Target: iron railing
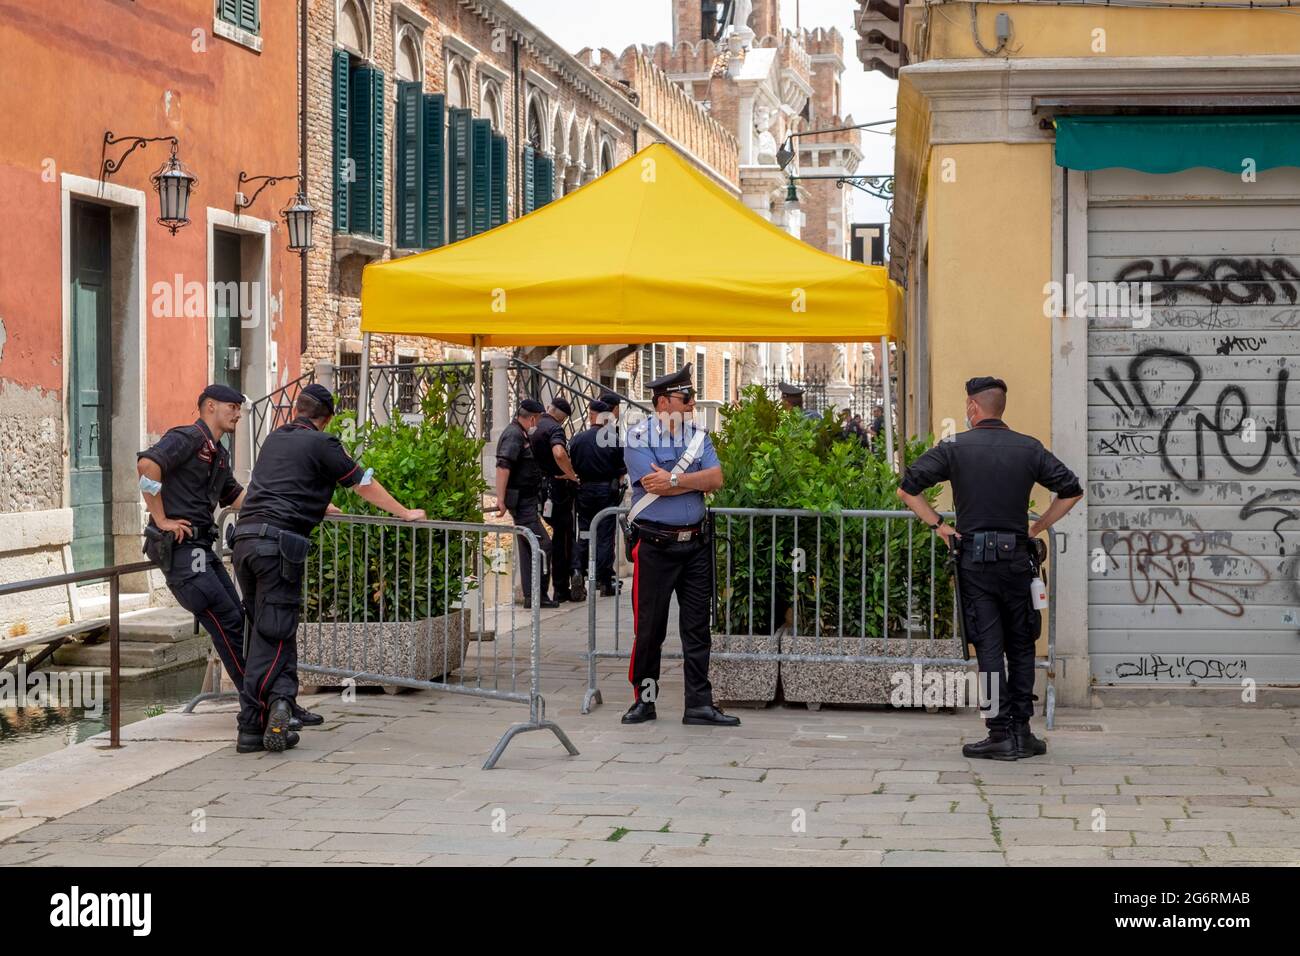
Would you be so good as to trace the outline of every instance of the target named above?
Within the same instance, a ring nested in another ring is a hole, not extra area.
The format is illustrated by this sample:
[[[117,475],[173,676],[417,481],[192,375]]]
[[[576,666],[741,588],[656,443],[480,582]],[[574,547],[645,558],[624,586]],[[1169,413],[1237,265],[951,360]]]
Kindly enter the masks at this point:
[[[294,403],[302,389],[315,381],[314,369],[250,404],[248,433],[250,442],[250,462],[255,463],[266,436],[276,429],[292,421]]]

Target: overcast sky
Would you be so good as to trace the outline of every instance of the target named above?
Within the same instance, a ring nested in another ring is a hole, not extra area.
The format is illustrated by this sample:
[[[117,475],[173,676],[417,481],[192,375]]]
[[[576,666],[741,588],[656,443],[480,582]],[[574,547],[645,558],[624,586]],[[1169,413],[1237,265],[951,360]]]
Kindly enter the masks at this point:
[[[574,0],[508,0],[519,12],[573,53],[584,47],[604,47],[618,53],[629,45],[671,40],[670,0],[603,0],[598,4],[579,3]],[[787,28],[796,27],[796,6],[801,27],[837,27],[845,39],[845,66],[842,93],[846,112],[858,123],[894,117],[897,83],[878,73],[866,73],[857,57],[853,17],[858,4],[852,0],[783,0],[782,17]],[[863,160],[857,172],[864,174],[893,172],[893,137],[863,131]],[[854,213],[855,221],[885,221],[885,203],[858,191]]]

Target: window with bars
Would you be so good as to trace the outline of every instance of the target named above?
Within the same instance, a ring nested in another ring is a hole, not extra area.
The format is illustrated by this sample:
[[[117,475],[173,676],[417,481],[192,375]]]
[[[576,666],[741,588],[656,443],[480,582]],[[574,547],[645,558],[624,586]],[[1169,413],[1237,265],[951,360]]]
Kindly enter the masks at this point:
[[[681,370],[685,364],[686,360],[686,349],[677,346],[674,350],[674,370]]]
[[[732,400],[732,361],[730,355],[724,355],[722,373],[723,373],[722,394],[722,401],[728,403]]]
[[[697,392],[699,399],[705,399],[708,397],[706,389],[707,383],[707,354],[705,349],[701,348],[696,350],[696,362],[695,375],[694,379]]]
[[[648,345],[642,347],[639,365],[642,383],[643,398],[648,400],[652,397],[649,385],[652,381],[667,374],[667,347],[662,344]]]

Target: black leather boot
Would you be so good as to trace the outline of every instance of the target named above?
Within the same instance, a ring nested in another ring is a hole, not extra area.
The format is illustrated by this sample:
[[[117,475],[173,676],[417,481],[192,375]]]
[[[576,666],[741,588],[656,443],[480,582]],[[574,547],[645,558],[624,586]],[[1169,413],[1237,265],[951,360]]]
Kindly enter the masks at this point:
[[[289,723],[292,718],[292,712],[289,700],[280,697],[272,703],[268,714],[266,727],[263,736],[263,745],[266,750],[272,752],[282,752],[288,748],[288,737],[291,733]]]
[[[621,720],[622,724],[635,724],[658,719],[654,703],[638,701],[624,714]]]
[[[325,718],[317,713],[311,712],[299,706],[295,702],[291,706],[294,719],[299,722],[299,726],[294,727],[291,722],[290,730],[300,730],[302,726],[316,726],[324,723]]]
[[[239,731],[236,749],[238,753],[246,753],[261,752],[265,750],[263,733],[248,733]],[[285,736],[285,749],[291,749],[299,743],[300,737],[298,733],[290,731]]]
[[[990,729],[988,737],[976,743],[964,745],[962,749],[963,756],[970,758],[976,758],[1012,761],[1019,759],[1022,753],[1018,747],[1015,737],[1008,730]]]
[[[1032,734],[1029,721],[1011,723],[1010,733],[1015,737],[1017,749],[1022,751],[1022,756],[1028,757],[1044,755],[1047,751],[1047,745],[1045,741]]]
[[[587,598],[587,593],[585,579],[581,572],[573,572],[570,590],[570,600],[574,602],[584,602]]]
[[[684,712],[682,723],[690,725],[725,726],[730,727],[739,726],[741,722],[739,718],[728,715],[713,705],[687,708]]]

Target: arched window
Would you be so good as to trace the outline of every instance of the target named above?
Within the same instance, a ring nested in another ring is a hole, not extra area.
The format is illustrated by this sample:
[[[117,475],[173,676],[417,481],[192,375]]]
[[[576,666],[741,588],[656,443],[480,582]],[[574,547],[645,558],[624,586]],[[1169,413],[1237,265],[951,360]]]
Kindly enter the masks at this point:
[[[368,9],[362,0],[340,0],[336,28],[338,44],[363,60],[370,59],[370,45]]]
[[[447,73],[446,99],[448,108],[472,108],[470,93],[469,71],[468,64],[459,57],[453,57],[448,60]]]
[[[504,131],[504,117],[502,109],[502,99],[499,86],[495,80],[484,80],[480,98],[480,116],[491,121],[494,132],[500,133]]]
[[[423,82],[423,76],[418,34],[410,26],[402,27],[398,35],[395,61],[395,71],[397,79],[412,82]]]
[[[614,168],[614,156],[612,147],[609,141],[605,141],[601,147],[600,173],[603,174],[608,172]]]
[[[543,107],[538,96],[534,96],[529,99],[527,115],[527,142],[536,150],[541,151],[545,150],[545,129],[543,121]]]

